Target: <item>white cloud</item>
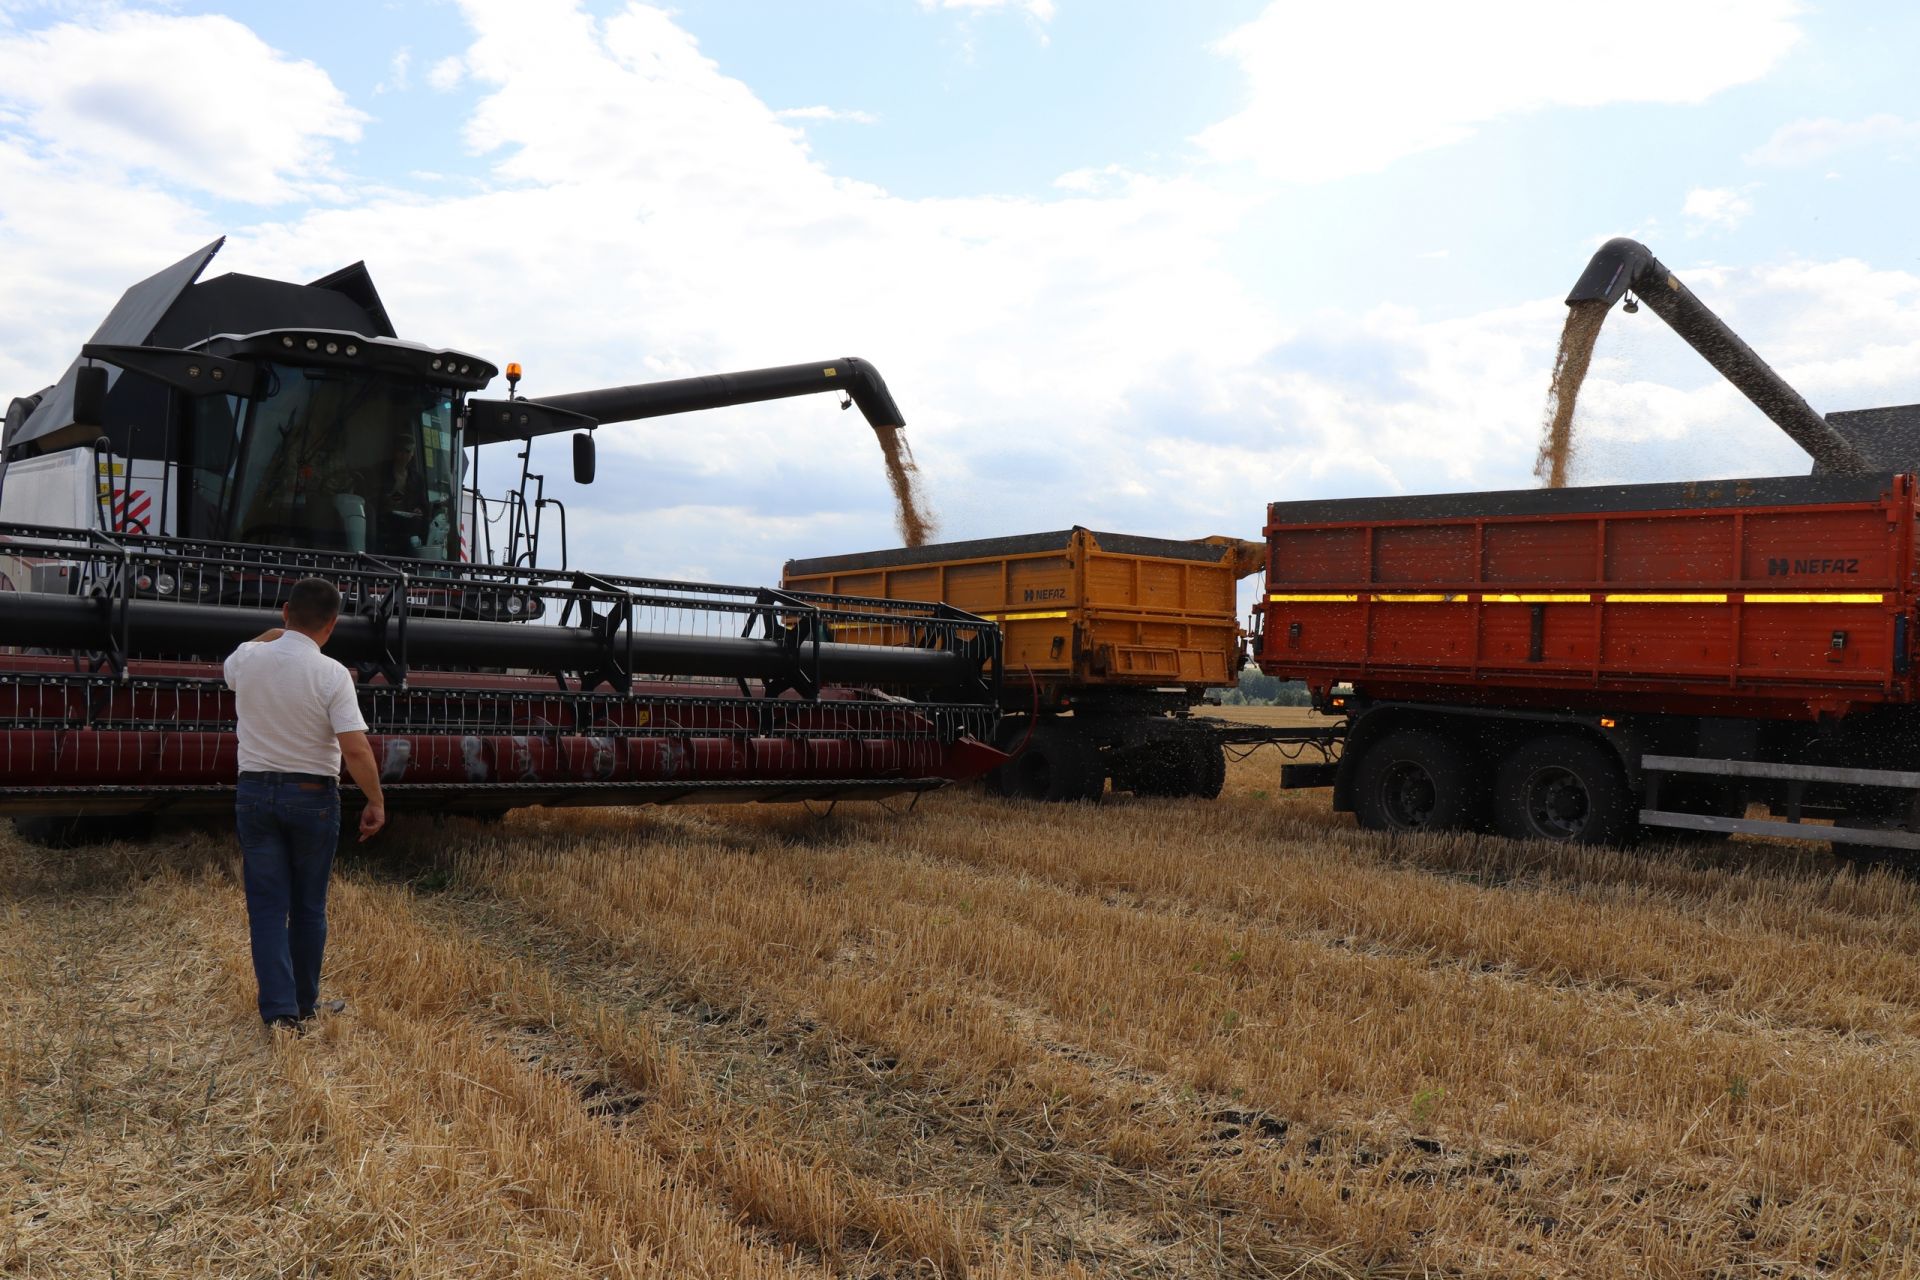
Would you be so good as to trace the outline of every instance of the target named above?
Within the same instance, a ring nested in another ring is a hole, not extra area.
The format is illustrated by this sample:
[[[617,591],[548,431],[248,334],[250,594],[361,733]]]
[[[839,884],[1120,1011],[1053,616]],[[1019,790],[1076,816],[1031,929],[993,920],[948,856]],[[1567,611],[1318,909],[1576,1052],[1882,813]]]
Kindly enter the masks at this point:
[[[0,317],[0,407],[15,396],[38,390],[57,378],[124,288],[217,236],[221,230],[189,202],[146,183],[51,158],[46,149],[0,131],[0,190],[7,193],[0,223],[0,296],[15,301]]]
[[[1880,114],[1854,121],[1820,118],[1794,121],[1780,127],[1765,142],[1745,157],[1750,163],[1778,166],[1795,166],[1821,162],[1840,152],[1877,145],[1890,152],[1910,151],[1920,140],[1920,123],[1889,114]]]
[[[1377,171],[1399,158],[1461,141],[1497,118],[1554,107],[1591,107],[1620,102],[1695,103],[1766,73],[1798,38],[1796,0],[1619,0],[1600,15],[1588,7],[1540,3],[1536,0],[1483,0],[1469,7],[1422,0],[1387,0],[1367,5],[1275,0],[1260,16],[1219,42],[1216,49],[1241,64],[1249,89],[1246,108],[1197,135],[1202,148],[1217,159],[1250,162],[1268,174],[1310,183]]]
[[[834,108],[826,105],[814,105],[803,107],[782,109],[774,113],[778,118],[787,119],[854,123],[871,125],[878,122],[879,116],[863,110]]]
[[[1052,20],[1056,12],[1055,0],[916,0],[923,10],[951,10],[974,11],[1015,10],[1024,12],[1036,21],[1044,23]]]
[[[1696,235],[1709,230],[1728,231],[1736,229],[1753,211],[1752,201],[1739,190],[1728,188],[1694,188],[1686,194],[1682,207],[1682,216],[1688,222],[1689,234]]]
[[[110,12],[95,20],[78,20],[33,33],[11,33],[0,39],[0,102],[23,115],[26,128],[62,156],[101,174],[148,174],[223,198],[258,203],[286,201],[329,177],[333,144],[357,140],[364,118],[317,65],[280,55],[240,22],[221,16],[177,16],[140,12]]]
[[[427,72],[426,79],[429,87],[438,92],[449,92],[458,86],[465,77],[466,70],[464,61],[459,55],[451,55],[435,61]]]
[[[392,92],[405,92],[410,86],[411,50],[403,47],[392,56],[387,77],[374,88],[373,92],[377,95]]]

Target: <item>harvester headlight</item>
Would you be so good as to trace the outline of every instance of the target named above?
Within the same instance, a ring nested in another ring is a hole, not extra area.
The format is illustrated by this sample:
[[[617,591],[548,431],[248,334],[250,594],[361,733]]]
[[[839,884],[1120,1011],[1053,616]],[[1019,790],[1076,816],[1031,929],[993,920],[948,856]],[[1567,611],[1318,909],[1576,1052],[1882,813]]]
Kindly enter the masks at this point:
[[[434,357],[431,362],[431,368],[434,370],[440,370],[444,363],[441,357]]]
[[[526,605],[522,597],[511,595],[506,598],[504,605],[507,615],[514,617],[520,617],[525,611]]]
[[[305,346],[308,351],[317,351],[319,347],[319,342],[317,338],[313,337],[308,337],[305,341]]]
[[[495,599],[491,596],[484,596],[479,599],[478,608],[480,613],[487,615],[493,614],[495,610]]]
[[[336,342],[330,341],[325,344],[325,352],[330,355],[338,354],[339,346]]]
[[[350,357],[356,356],[358,352],[357,345],[350,343],[345,346],[345,354]]]
[[[157,576],[154,584],[156,592],[160,595],[167,596],[174,594],[177,584],[175,577],[171,574],[163,572]]]
[[[292,349],[295,345],[295,341],[293,337],[289,335],[283,337],[282,342],[284,347]]]

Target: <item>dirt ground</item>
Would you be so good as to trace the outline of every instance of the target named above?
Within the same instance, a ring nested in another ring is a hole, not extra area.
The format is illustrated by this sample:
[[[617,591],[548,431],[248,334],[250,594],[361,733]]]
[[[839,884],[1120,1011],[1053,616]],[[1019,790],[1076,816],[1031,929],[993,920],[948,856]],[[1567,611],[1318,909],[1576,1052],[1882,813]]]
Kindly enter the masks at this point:
[[[175,832],[144,845],[52,855],[0,839],[0,1273],[28,1276],[1689,1276],[1905,1276],[1920,1272],[1920,895],[1910,881],[1838,870],[1827,858],[1760,844],[1572,853],[1469,835],[1394,843],[1356,830],[1317,793],[1280,793],[1271,749],[1234,763],[1223,799],[1048,807],[955,790],[894,813],[876,806],[523,812],[500,824],[409,822],[340,867],[327,986],[350,1005],[304,1040],[269,1040],[254,1019],[235,851],[227,839]]]

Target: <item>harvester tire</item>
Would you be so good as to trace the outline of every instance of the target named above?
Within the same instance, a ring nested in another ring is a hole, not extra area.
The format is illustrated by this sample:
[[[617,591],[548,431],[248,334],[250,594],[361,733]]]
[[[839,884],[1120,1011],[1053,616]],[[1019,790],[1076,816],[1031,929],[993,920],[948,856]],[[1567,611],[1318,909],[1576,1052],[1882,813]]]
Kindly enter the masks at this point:
[[[1073,727],[1056,720],[1037,725],[1024,751],[1003,767],[1008,794],[1020,798],[1053,802],[1098,801],[1104,789],[1105,773],[1097,747]]]
[[[996,726],[992,745],[997,749],[1010,755],[1020,750],[1028,739],[1028,721],[1024,718],[1003,717]],[[1013,764],[1010,762],[992,770],[983,777],[983,784],[989,794],[1010,798],[1018,795]]]
[[[1354,810],[1359,826],[1373,830],[1406,833],[1471,828],[1481,811],[1481,789],[1474,755],[1463,745],[1442,734],[1420,729],[1402,729],[1391,732],[1365,749],[1355,774]]]
[[[1508,755],[1498,769],[1495,803],[1496,828],[1503,834],[1518,839],[1536,839],[1568,844],[1619,844],[1633,835],[1637,825],[1635,805],[1617,762],[1606,748],[1586,737],[1553,733],[1523,742]]]

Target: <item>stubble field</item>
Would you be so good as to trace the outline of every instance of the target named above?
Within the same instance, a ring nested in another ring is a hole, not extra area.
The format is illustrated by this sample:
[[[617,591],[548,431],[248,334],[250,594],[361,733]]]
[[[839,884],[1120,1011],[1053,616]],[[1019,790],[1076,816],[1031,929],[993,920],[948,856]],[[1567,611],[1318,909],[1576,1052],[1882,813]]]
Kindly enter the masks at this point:
[[[1920,1273],[1920,896],[1914,884],[1757,843],[1683,852],[1569,852],[1468,836],[1394,844],[1352,829],[1320,793],[1280,794],[1268,751],[1233,765],[1223,799],[1047,808],[955,790],[898,815],[873,807],[525,812],[498,824],[410,822],[340,868],[327,987],[351,1006],[303,1041],[269,1041],[254,1019],[235,851],[221,840],[178,833],[141,846],[52,855],[0,838],[0,1272],[32,1276],[1899,1276]]]

